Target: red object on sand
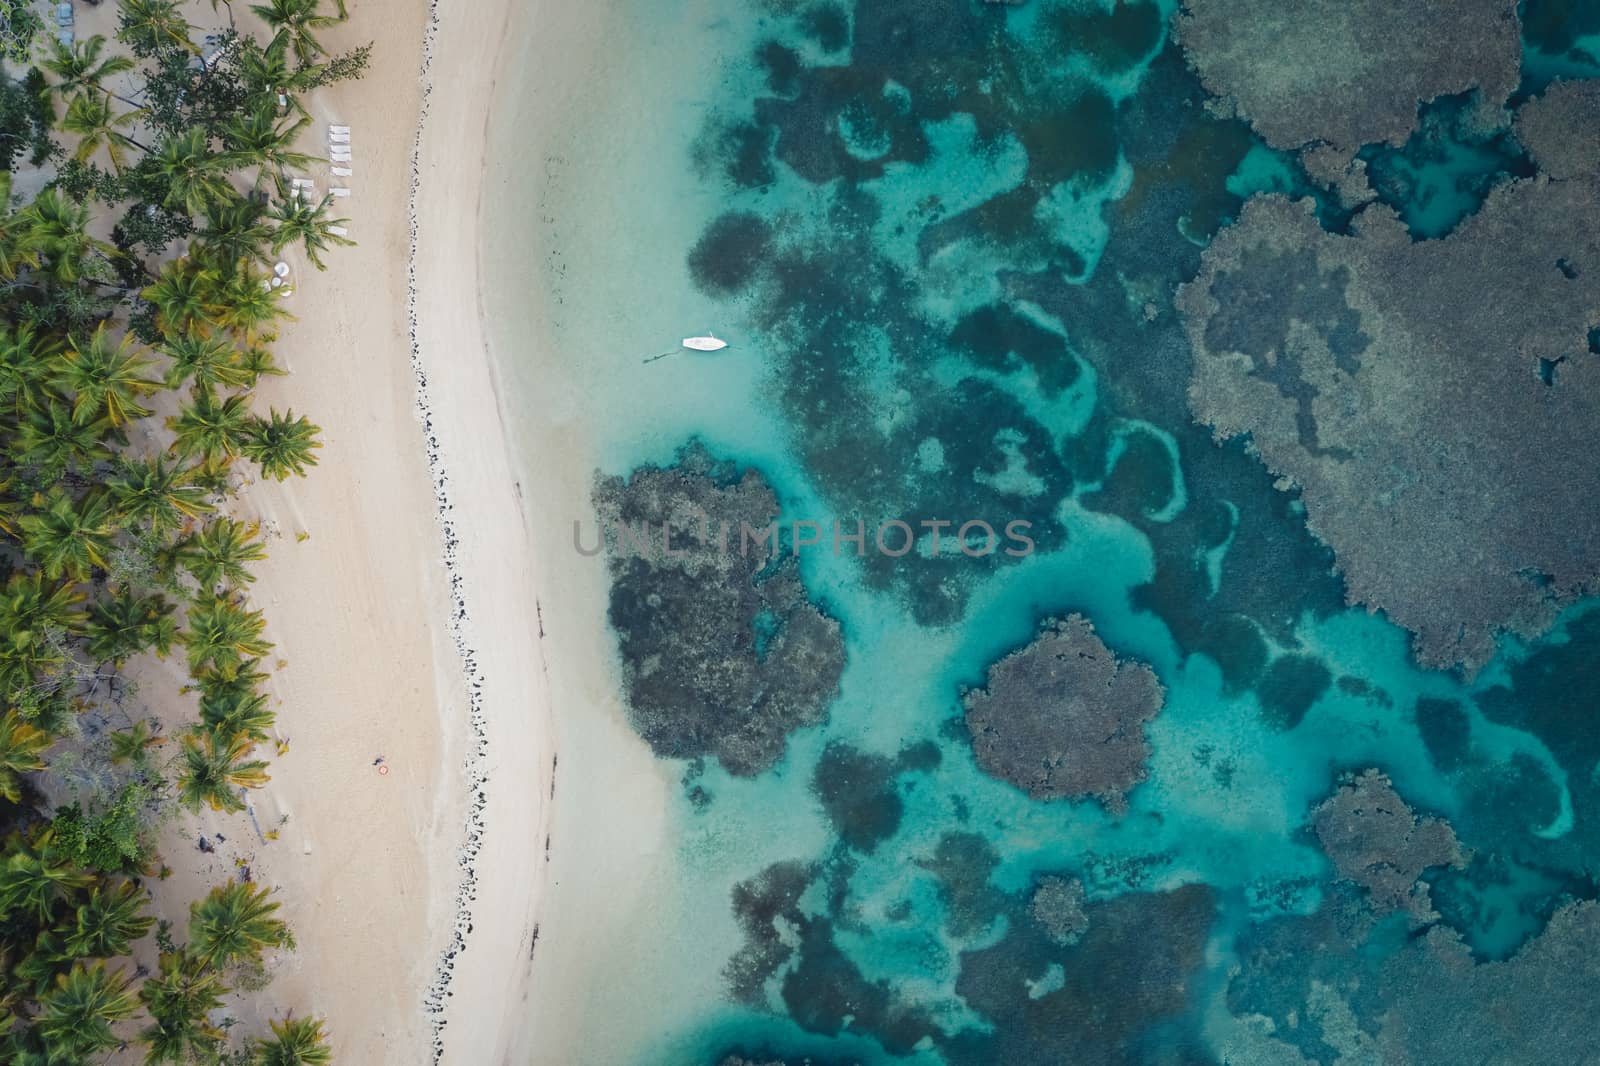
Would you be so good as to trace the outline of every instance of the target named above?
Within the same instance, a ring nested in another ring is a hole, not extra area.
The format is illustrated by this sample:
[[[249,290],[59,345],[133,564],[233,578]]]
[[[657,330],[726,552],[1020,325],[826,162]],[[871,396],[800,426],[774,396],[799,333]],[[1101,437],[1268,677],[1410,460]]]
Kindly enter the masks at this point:
[[[386,765],[380,765],[378,768],[378,774],[385,776],[389,773],[389,767]]]

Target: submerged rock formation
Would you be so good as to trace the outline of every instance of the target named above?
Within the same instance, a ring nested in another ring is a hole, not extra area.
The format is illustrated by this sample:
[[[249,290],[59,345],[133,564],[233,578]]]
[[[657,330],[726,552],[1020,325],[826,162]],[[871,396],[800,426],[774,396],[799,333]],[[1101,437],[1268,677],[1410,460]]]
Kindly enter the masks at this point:
[[[1593,81],[1559,81],[1552,84],[1543,95],[1524,104],[1518,111],[1515,127],[1517,137],[1529,151],[1542,172],[1556,179],[1600,176],[1600,83]]]
[[[1593,521],[1593,501],[1600,493],[1600,465],[1592,460],[1592,443],[1600,433],[1600,360],[1591,349],[1600,303],[1600,182],[1533,179],[1499,187],[1475,214],[1444,239],[1415,242],[1391,210],[1375,205],[1360,213],[1349,236],[1323,231],[1307,203],[1258,196],[1206,251],[1199,277],[1180,289],[1178,301],[1195,355],[1190,397],[1193,413],[1222,439],[1245,435],[1263,462],[1301,492],[1310,529],[1333,549],[1351,601],[1382,609],[1414,633],[1417,657],[1424,665],[1478,667],[1490,657],[1500,629],[1533,636],[1547,627],[1559,609],[1600,584],[1600,525]]]
[[[1600,974],[1600,903],[1569,903],[1554,914],[1543,932],[1509,960],[1479,964],[1456,932],[1438,926],[1386,964],[1382,990],[1390,1005],[1378,1041],[1382,1061],[1417,1066],[1453,1066],[1464,1063],[1590,1063],[1600,1061],[1600,1026],[1595,1026],[1592,989]]]
[[[761,532],[778,517],[777,498],[759,473],[715,461],[702,446],[693,445],[674,467],[641,467],[628,478],[608,477],[598,480],[593,499],[604,529],[621,535],[609,537],[611,586],[609,618],[619,638],[629,722],[659,756],[686,758],[713,754],[731,774],[751,776],[771,766],[782,756],[789,732],[823,721],[842,674],[845,653],[839,625],[809,602],[793,554],[784,555],[774,538],[745,538],[744,527]],[[647,549],[622,531],[642,529],[651,546]],[[663,524],[671,525],[671,545],[662,542]]]
[[[1081,880],[1048,876],[1041,879],[1029,903],[1029,914],[1038,922],[1053,943],[1070,946],[1078,941],[1089,925],[1085,908],[1085,892]]]
[[[1174,23],[1177,38],[1207,89],[1223,99],[1224,107],[1247,119],[1274,147],[1295,148],[1318,141],[1351,151],[1368,142],[1403,143],[1416,122],[1418,104],[1438,96],[1480,89],[1485,110],[1497,108],[1518,85],[1521,48],[1515,0],[1456,0],[1450,3],[1395,3],[1388,0],[1310,0],[1290,5],[1277,0],[1187,0]]]
[[[1150,751],[1142,725],[1160,710],[1165,692],[1153,672],[1141,663],[1120,663],[1083,616],[1072,615],[1064,620],[1048,620],[1039,638],[989,667],[987,688],[965,693],[966,720],[978,763],[986,771],[1044,800],[1095,796],[1115,811],[1125,806],[1124,793],[1145,777],[1145,761]]]
[[[1432,818],[1419,819],[1394,789],[1388,777],[1377,770],[1369,770],[1342,786],[1313,812],[1312,824],[1322,847],[1341,877],[1365,888],[1371,908],[1380,914],[1404,908],[1421,921],[1433,917],[1428,886],[1418,881],[1423,871],[1431,867],[1458,864],[1463,860],[1455,835],[1448,823]]]

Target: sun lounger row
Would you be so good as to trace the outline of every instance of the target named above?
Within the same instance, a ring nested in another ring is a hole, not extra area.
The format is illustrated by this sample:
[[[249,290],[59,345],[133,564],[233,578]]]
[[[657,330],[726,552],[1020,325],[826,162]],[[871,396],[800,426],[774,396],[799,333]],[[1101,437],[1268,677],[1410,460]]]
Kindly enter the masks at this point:
[[[331,174],[336,177],[348,179],[353,175],[350,126],[330,124],[328,128],[329,158],[334,165],[330,168]],[[350,197],[352,190],[347,187],[334,186],[330,190],[332,196],[340,198]]]

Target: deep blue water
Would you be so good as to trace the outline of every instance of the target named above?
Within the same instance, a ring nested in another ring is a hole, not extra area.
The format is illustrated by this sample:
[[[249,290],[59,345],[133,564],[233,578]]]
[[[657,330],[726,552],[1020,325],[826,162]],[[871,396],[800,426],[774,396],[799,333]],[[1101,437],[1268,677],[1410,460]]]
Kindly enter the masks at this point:
[[[1217,118],[1165,29],[1173,2],[1100,5],[1037,0],[1007,10],[962,0],[718,0],[690,7],[638,0],[639,20],[702,38],[726,60],[711,95],[677,101],[649,153],[620,161],[670,191],[617,210],[665,216],[693,244],[682,265],[617,261],[613,286],[668,314],[695,314],[736,341],[728,354],[653,362],[630,378],[605,444],[609,474],[671,459],[691,438],[768,479],[789,516],[1029,520],[1040,550],[1028,558],[802,556],[811,597],[843,627],[848,665],[825,724],[795,733],[780,764],[750,779],[687,761],[670,819],[677,877],[648,955],[654,980],[718,976],[755,931],[786,949],[753,996],[707,1000],[692,1015],[665,1017],[638,1063],[717,1063],[725,1053],[821,1063],[1245,1062],[1262,1051],[1264,1018],[1307,1060],[1333,1063],[1339,1010],[1367,1026],[1383,1004],[1316,998],[1378,967],[1416,932],[1391,917],[1316,975],[1291,960],[1323,951],[1324,926],[1353,905],[1308,823],[1344,773],[1378,767],[1414,810],[1449,820],[1471,860],[1426,873],[1439,922],[1461,933],[1480,962],[1511,957],[1564,900],[1593,897],[1600,828],[1582,814],[1600,744],[1584,713],[1600,696],[1600,613],[1580,604],[1538,643],[1510,642],[1476,677],[1418,669],[1403,630],[1346,602],[1331,554],[1307,532],[1302,508],[1238,442],[1219,447],[1187,412],[1190,357],[1172,290],[1195,275],[1203,246],[1258,191],[1317,196],[1328,227],[1349,221],[1290,155],[1267,148],[1242,121]],[[1117,814],[1095,800],[1041,802],[979,770],[962,718],[961,692],[1052,617],[1082,613],[1114,654],[1150,665],[1167,695],[1148,728],[1147,776]],[[1447,234],[1495,185],[1533,172],[1508,132],[1467,129],[1461,99],[1428,104],[1408,145],[1364,149],[1375,189],[1422,240]],[[1595,73],[1587,15],[1529,2],[1528,91],[1557,74]],[[1046,875],[1082,882],[1088,928],[1074,944],[1052,942],[1028,916],[1029,899]],[[756,648],[772,638],[771,619],[756,619]]]

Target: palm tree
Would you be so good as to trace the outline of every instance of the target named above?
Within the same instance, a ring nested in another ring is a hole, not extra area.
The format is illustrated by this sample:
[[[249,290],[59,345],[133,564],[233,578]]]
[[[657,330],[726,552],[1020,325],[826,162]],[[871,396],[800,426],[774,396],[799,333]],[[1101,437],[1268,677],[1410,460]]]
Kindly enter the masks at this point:
[[[202,459],[194,468],[194,480],[196,485],[215,495],[228,495],[234,491],[233,474],[228,457]],[[176,569],[176,560],[172,569]]]
[[[174,617],[175,606],[160,594],[140,594],[122,586],[114,594],[96,599],[90,606],[86,628],[89,654],[98,662],[122,663],[132,656],[148,649],[165,658],[179,638]]]
[[[143,765],[149,749],[165,742],[165,738],[157,735],[150,725],[151,719],[138,719],[127,729],[114,732],[110,735],[110,757],[114,765],[128,764]]]
[[[104,147],[114,168],[119,172],[123,169],[126,149],[130,147],[148,151],[143,145],[122,132],[122,128],[135,124],[140,116],[139,112],[116,113],[109,98],[103,95],[79,95],[70,100],[65,116],[59,121],[59,128],[65,132],[77,135],[80,139],[73,157],[80,162],[86,162]]]
[[[236,789],[261,787],[269,781],[264,760],[247,760],[253,745],[247,736],[239,735],[225,739],[208,732],[202,736],[191,732],[183,736],[180,769],[176,787],[177,800],[190,811],[198,811],[203,803],[215,811],[232,812],[243,810],[245,805],[236,793]]]
[[[215,306],[221,280],[217,272],[202,265],[191,256],[169,262],[163,267],[155,282],[141,292],[141,298],[155,306],[157,325],[166,338],[202,335],[208,333],[209,317]]]
[[[123,881],[113,886],[103,883],[92,888],[88,899],[77,907],[74,925],[65,937],[64,946],[69,958],[113,958],[127,954],[132,944],[143,937],[154,924],[154,918],[143,913],[145,897],[132,882]]]
[[[253,694],[257,687],[269,679],[269,675],[259,669],[259,659],[251,658],[237,661],[214,664],[192,674],[205,698],[229,699],[240,698]]]
[[[48,89],[66,99],[76,95],[112,94],[101,85],[105,79],[137,69],[135,62],[127,56],[113,55],[101,61],[100,56],[107,42],[103,35],[94,35],[86,40],[71,44],[52,39],[47,42],[48,55],[40,60],[40,66],[60,79]],[[117,99],[134,106],[132,102],[118,95]]]
[[[89,424],[103,418],[115,427],[150,414],[150,410],[137,403],[138,397],[151,394],[161,388],[158,381],[141,375],[152,363],[133,349],[134,337],[125,334],[119,342],[114,344],[103,321],[87,342],[74,341],[59,366],[55,384],[73,393],[73,417],[80,424]]]
[[[275,722],[275,714],[268,705],[268,696],[252,692],[245,694],[203,694],[200,701],[200,720],[214,736],[244,736],[254,743],[263,742],[270,738],[268,732]]]
[[[239,57],[241,78],[250,93],[246,103],[252,107],[276,108],[278,94],[282,93],[289,98],[290,104],[301,116],[307,113],[294,94],[312,88],[318,67],[293,68],[288,61],[289,49],[287,36],[278,35],[263,49],[251,39],[242,49]]]
[[[94,218],[88,207],[73,201],[54,189],[46,189],[20,214],[28,217],[30,230],[29,243],[34,254],[43,256],[49,276],[60,283],[74,283],[83,276],[87,260],[95,253],[109,257],[118,254],[114,246],[89,235],[88,228]]]
[[[64,659],[57,637],[78,631],[85,624],[85,615],[80,607],[85,595],[69,584],[47,581],[41,572],[14,572],[0,593],[0,695],[9,701],[18,687],[31,684],[41,670],[53,667]]]
[[[14,280],[22,266],[38,267],[38,256],[32,240],[33,217],[28,211],[11,211],[12,174],[8,171],[0,172],[0,278],[7,281]]]
[[[109,494],[102,490],[92,490],[77,501],[58,487],[51,492],[42,511],[23,516],[19,521],[24,549],[49,579],[56,580],[64,577],[76,582],[86,581],[94,569],[104,569],[118,531],[114,504]]]
[[[265,948],[294,948],[294,940],[287,925],[273,916],[281,904],[269,899],[269,890],[248,882],[235,882],[214,887],[205,899],[192,904],[189,927],[189,949],[198,963],[218,970],[238,961],[257,958]]]
[[[319,0],[271,0],[268,4],[252,5],[252,10],[265,21],[278,37],[286,40],[293,51],[299,64],[304,67],[315,63],[318,57],[326,54],[326,49],[311,32],[336,25],[340,18],[319,13]]]
[[[261,376],[283,376],[287,373],[275,364],[271,351],[267,347],[256,346],[245,349],[243,366],[251,376],[251,387],[255,384]]]
[[[168,457],[159,455],[151,459],[123,461],[121,472],[107,482],[119,515],[130,523],[147,527],[159,536],[167,534],[215,509],[207,500],[205,491],[193,484],[193,470],[169,463]]]
[[[48,370],[63,348],[61,339],[42,333],[32,323],[22,322],[15,325],[0,324],[0,402],[13,399],[18,410],[38,403],[42,396],[41,386],[48,380]]]
[[[348,225],[349,219],[329,218],[329,208],[332,202],[332,196],[326,196],[317,204],[313,205],[296,198],[290,198],[274,205],[270,216],[278,223],[271,240],[274,254],[279,254],[285,247],[296,242],[303,242],[307,257],[319,270],[327,269],[319,254],[334,246],[353,246],[355,241],[334,231]]]
[[[24,502],[12,494],[16,481],[15,477],[0,479],[0,532],[15,537],[18,531],[17,522],[24,510]]]
[[[205,214],[207,225],[197,236],[195,255],[217,269],[232,268],[242,261],[267,262],[265,250],[271,241],[272,231],[263,221],[264,209],[259,204],[235,195],[222,203],[207,210]]]
[[[99,421],[84,425],[74,418],[70,403],[53,395],[41,405],[28,410],[16,429],[14,444],[16,459],[36,468],[39,482],[55,481],[74,463],[87,464],[112,458],[113,454],[104,439],[112,430],[108,423]]]
[[[256,188],[269,172],[280,180],[289,169],[306,167],[316,160],[311,155],[293,150],[292,146],[303,129],[311,124],[310,117],[303,117],[292,123],[281,126],[272,107],[263,107],[246,116],[236,116],[223,128],[222,135],[231,162],[240,168],[258,167]]]
[[[209,460],[228,459],[238,454],[250,431],[249,395],[243,393],[220,399],[211,389],[197,386],[192,391],[192,401],[181,406],[179,415],[167,423],[176,435],[173,447],[178,456],[185,459],[198,454]]]
[[[174,209],[182,209],[192,216],[199,217],[215,206],[225,204],[238,197],[227,177],[228,159],[211,151],[209,134],[202,127],[192,127],[179,134],[167,138],[149,159],[156,175],[165,182],[166,190],[162,205]]]
[[[312,1018],[300,1019],[286,1018],[282,1023],[270,1022],[274,1037],[258,1044],[252,1066],[328,1066],[332,1061],[332,1052],[327,1046],[323,1020]]]
[[[21,802],[21,779],[23,775],[43,770],[45,766],[42,755],[53,742],[53,736],[23,720],[15,709],[8,709],[0,719],[0,795],[13,804]]]
[[[255,523],[238,523],[226,518],[220,518],[208,524],[196,535],[186,538],[179,551],[180,564],[193,575],[200,587],[209,592],[222,583],[241,585],[256,580],[244,564],[266,559],[266,551],[258,539],[259,525]]]
[[[226,1033],[209,1023],[209,1013],[222,1005],[226,988],[219,973],[200,964],[186,953],[166,952],[160,955],[157,974],[145,979],[138,995],[154,1023],[140,1032],[140,1039],[147,1045],[146,1066],[162,1063],[185,1063],[193,1061],[212,1061]]]
[[[271,288],[269,280],[241,263],[238,269],[227,277],[219,294],[215,321],[248,343],[270,339],[270,335],[264,335],[261,330],[279,318],[293,318],[280,303],[279,290]]]
[[[109,971],[102,961],[90,967],[79,962],[69,972],[57,976],[55,987],[40,999],[41,1011],[35,1026],[54,1061],[77,1062],[117,1046],[120,1042],[110,1026],[134,1015],[138,1003],[128,989],[128,978],[122,970]]]
[[[245,365],[241,355],[227,339],[219,337],[206,338],[181,336],[165,343],[161,349],[174,360],[166,375],[166,386],[175,389],[192,379],[197,386],[233,388],[247,387],[253,384],[256,375]]]
[[[281,416],[274,407],[270,412],[270,419],[254,418],[243,451],[246,457],[259,464],[264,475],[282,481],[292,474],[305,476],[307,466],[318,465],[313,451],[322,446],[315,436],[321,430],[302,416],[295,419],[292,410]]]
[[[93,883],[94,875],[57,856],[51,829],[46,828],[28,845],[20,845],[8,852],[0,863],[0,914],[30,913],[40,922],[48,921],[51,911],[60,899]]]
[[[207,594],[197,603],[188,615],[189,628],[183,639],[187,646],[191,671],[196,671],[210,663],[220,666],[248,657],[259,657],[268,653],[273,645],[261,636],[266,624],[261,611],[251,611],[225,597]]]
[[[119,0],[119,24],[118,39],[135,48],[136,52],[154,53],[165,48],[176,47],[193,53],[199,51],[190,38],[192,27],[180,14],[178,0]]]

